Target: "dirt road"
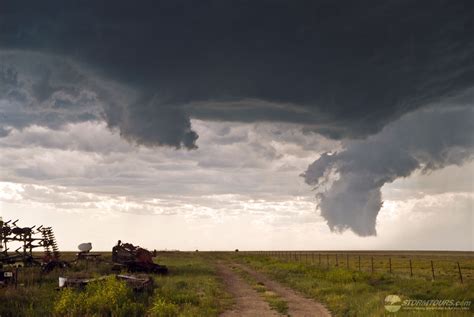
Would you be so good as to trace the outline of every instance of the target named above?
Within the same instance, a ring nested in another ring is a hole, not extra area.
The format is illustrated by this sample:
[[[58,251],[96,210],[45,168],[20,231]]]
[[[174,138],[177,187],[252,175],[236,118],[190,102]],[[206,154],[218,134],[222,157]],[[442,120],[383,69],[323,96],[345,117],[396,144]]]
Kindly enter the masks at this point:
[[[236,266],[245,271],[261,283],[262,283],[270,290],[274,292],[287,301],[289,307],[288,314],[295,317],[330,317],[331,315],[327,308],[320,303],[306,297],[294,290],[286,287],[275,281],[269,278],[265,275],[241,264],[233,264]]]
[[[232,310],[229,310],[220,315],[223,317],[250,317],[263,316],[261,317],[279,316],[278,313],[270,309],[269,305],[262,299],[258,293],[254,290],[240,277],[231,268],[228,264],[219,263],[217,266],[217,272],[223,280],[227,290],[234,298],[235,304]]]
[[[260,297],[258,293],[254,290],[235,272],[230,267],[237,267],[245,271],[259,282],[265,285],[267,289],[275,293],[288,303],[288,315],[296,317],[331,317],[330,313],[322,304],[305,297],[299,293],[286,287],[262,274],[244,265],[236,263],[220,263],[218,267],[218,271],[225,283],[228,291],[235,297],[236,304],[233,310],[225,312],[222,316],[281,316],[275,311],[271,310],[266,302]]]

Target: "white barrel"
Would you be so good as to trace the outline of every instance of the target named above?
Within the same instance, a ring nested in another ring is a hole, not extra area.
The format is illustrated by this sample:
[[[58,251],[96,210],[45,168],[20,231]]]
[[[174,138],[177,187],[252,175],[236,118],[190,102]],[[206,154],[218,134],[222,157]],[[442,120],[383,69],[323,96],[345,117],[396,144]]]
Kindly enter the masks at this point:
[[[67,281],[67,278],[63,277],[59,277],[59,286],[60,288],[64,287]]]

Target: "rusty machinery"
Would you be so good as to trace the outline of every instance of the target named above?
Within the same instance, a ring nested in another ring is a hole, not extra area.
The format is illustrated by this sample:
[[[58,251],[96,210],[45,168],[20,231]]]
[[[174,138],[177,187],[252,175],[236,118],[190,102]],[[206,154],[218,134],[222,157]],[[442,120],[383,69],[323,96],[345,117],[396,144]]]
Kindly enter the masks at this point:
[[[112,261],[116,264],[116,268],[126,267],[128,271],[133,272],[143,272],[150,273],[167,274],[168,270],[166,266],[161,265],[154,263],[153,259],[156,255],[156,251],[152,252],[138,246],[128,243],[123,243],[119,240],[116,246],[113,247],[112,252]]]
[[[10,220],[5,222],[0,218],[0,265],[22,263],[23,266],[41,265],[44,271],[48,272],[57,267],[65,267],[69,265],[65,262],[60,260],[60,255],[54,233],[51,227],[36,226],[28,227],[21,227],[17,225],[18,220],[12,221]],[[44,253],[42,257],[34,256],[33,252],[37,248],[43,248]],[[12,243],[21,245],[14,250],[9,250]]]

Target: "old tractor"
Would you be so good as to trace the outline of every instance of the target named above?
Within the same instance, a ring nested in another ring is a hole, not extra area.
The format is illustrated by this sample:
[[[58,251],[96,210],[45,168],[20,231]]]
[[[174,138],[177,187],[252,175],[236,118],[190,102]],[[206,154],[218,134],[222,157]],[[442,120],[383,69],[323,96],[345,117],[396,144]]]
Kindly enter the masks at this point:
[[[115,265],[115,269],[119,269],[124,267],[130,272],[141,272],[148,273],[167,274],[168,270],[166,266],[161,265],[154,263],[153,259],[156,255],[156,250],[152,252],[143,248],[134,245],[130,243],[123,243],[119,240],[116,246],[113,247],[112,252],[112,260]]]

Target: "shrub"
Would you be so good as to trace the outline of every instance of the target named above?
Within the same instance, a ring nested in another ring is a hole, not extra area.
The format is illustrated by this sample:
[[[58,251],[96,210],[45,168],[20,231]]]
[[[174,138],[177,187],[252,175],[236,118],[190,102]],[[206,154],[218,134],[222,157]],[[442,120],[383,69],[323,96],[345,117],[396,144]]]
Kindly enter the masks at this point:
[[[179,310],[178,306],[165,300],[165,299],[158,297],[156,297],[152,306],[148,312],[150,316],[157,317],[174,317],[178,315]]]
[[[54,312],[59,315],[76,316],[88,315],[103,316],[136,316],[143,315],[145,310],[144,305],[136,302],[133,293],[126,285],[124,281],[119,281],[113,277],[108,277],[104,280],[91,283],[87,285],[85,291],[78,291],[70,289],[63,290],[54,308]]]

